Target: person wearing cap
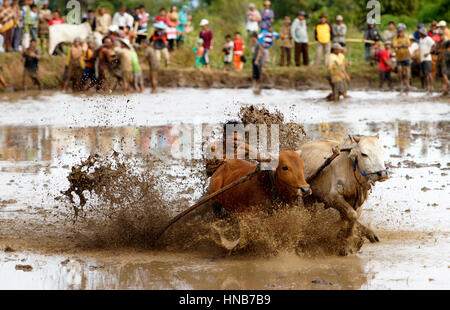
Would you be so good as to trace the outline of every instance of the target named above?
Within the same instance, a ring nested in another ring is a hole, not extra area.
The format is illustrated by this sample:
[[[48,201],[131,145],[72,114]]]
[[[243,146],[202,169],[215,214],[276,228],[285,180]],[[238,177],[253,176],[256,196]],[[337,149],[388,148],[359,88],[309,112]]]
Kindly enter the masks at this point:
[[[51,19],[51,11],[48,7],[48,1],[44,1],[42,2],[42,6],[43,7],[38,10],[38,18],[39,22],[38,27],[38,35],[41,47],[41,51],[44,53],[48,53],[48,49],[49,31],[49,22]]]
[[[328,66],[328,62],[330,55],[330,51],[331,43],[334,38],[334,34],[332,26],[327,22],[327,18],[326,14],[321,14],[320,21],[315,28],[315,39],[317,40],[316,55],[316,59],[315,63],[318,65],[322,63]]]
[[[105,7],[101,7],[97,10],[96,23],[96,31],[97,31],[104,36],[108,35],[109,30],[109,26],[110,27],[112,23],[112,19],[110,14],[107,11]]]
[[[259,35],[258,36],[259,41],[262,47],[263,61],[263,66],[265,67],[270,61],[270,49],[274,44],[275,40],[277,40],[280,38],[279,34],[274,31],[273,30],[273,26],[271,26],[267,29],[263,29]]]
[[[383,34],[383,39],[386,43],[386,41],[390,41],[392,44],[392,41],[396,33],[395,24],[395,22],[391,21],[388,24],[388,29],[385,30]]]
[[[126,11],[126,6],[122,4],[119,11],[115,13],[112,21],[112,25],[115,25],[119,27],[129,26],[131,30],[133,27],[134,20],[132,16],[127,12]]]
[[[432,84],[431,65],[432,61],[431,50],[435,43],[433,39],[429,36],[428,36],[426,28],[423,27],[419,29],[420,40],[419,43],[419,55],[421,67],[421,72],[426,81],[427,90],[430,94],[432,90]]]
[[[246,15],[247,15],[246,29],[249,35],[253,32],[259,32],[259,24],[261,20],[261,16],[259,11],[255,9],[257,8],[256,7],[254,3],[250,3],[249,8]]]
[[[380,32],[378,29],[375,25],[375,21],[371,20],[370,19],[367,23],[367,27],[364,33],[364,40],[371,41],[380,41],[384,42]],[[365,61],[370,63],[371,59],[371,49],[373,48],[374,44],[375,43],[369,42],[365,42]]]
[[[442,20],[437,24],[438,25],[436,26],[440,28],[440,29],[444,31],[444,35],[447,40],[450,40],[450,29],[447,28],[447,24],[446,21]]]
[[[346,45],[346,41],[345,37],[347,32],[347,27],[343,22],[343,17],[339,14],[336,18],[336,24],[333,25],[333,32],[334,34],[333,43],[338,43],[342,46],[345,47]]]
[[[204,45],[204,41],[202,38],[198,38],[197,43],[197,47],[196,45],[193,49],[193,51],[196,57],[195,60],[195,68],[201,68],[205,66],[206,66],[205,57],[204,59],[205,52]]]
[[[344,83],[346,76],[344,71],[340,63],[339,55],[344,48],[338,43],[334,43],[332,46],[332,51],[329,57],[328,66],[328,72],[332,89],[332,97],[331,95],[332,100],[336,102],[339,101],[340,95],[345,96],[345,87]]]
[[[437,72],[436,76],[442,78],[442,87],[441,91],[445,94],[448,93],[449,85],[448,74],[448,70],[446,60],[446,55],[445,55],[448,43],[446,39],[444,30],[440,29],[439,28],[438,33],[440,37],[440,41],[433,46],[431,51],[433,55],[437,55],[437,60],[436,64],[437,68]]]
[[[271,8],[271,1],[265,1],[264,3],[264,7],[260,12],[261,17],[260,26],[261,30],[268,29],[272,26],[273,26],[274,14],[273,10]]]
[[[389,89],[392,89],[392,79],[391,75],[390,56],[391,51],[390,50],[392,45],[391,41],[385,41],[384,44],[385,48],[380,52],[379,61],[379,88],[383,90],[383,86],[386,81],[388,82]]]
[[[209,29],[208,28],[209,23],[207,19],[202,19],[200,23],[200,25],[202,28],[202,30],[199,35],[199,38],[203,39],[204,55],[204,59],[206,66],[207,69],[210,69],[210,64],[209,53],[213,48],[213,32]]]
[[[123,91],[126,92],[130,91],[130,86],[133,80],[132,52],[133,48],[129,42],[129,40],[120,38],[118,41],[120,44],[120,46],[116,46],[114,49],[115,54],[118,56],[120,63],[120,67],[121,75],[120,75],[122,82]]]
[[[425,27],[425,24],[421,23],[420,23],[418,24],[417,25],[417,29],[414,33],[413,35],[415,40],[418,42],[419,42],[420,38],[419,29],[420,31],[420,29]]]
[[[296,66],[299,67],[301,64],[300,59],[302,55],[303,61],[303,65],[307,66],[309,65],[308,42],[308,37],[307,26],[305,18],[307,13],[300,11],[297,16],[294,20],[291,26],[291,35],[294,41],[295,49],[295,55],[294,57]]]
[[[164,60],[166,68],[168,66],[170,59],[170,55],[168,51],[168,44],[167,35],[165,31],[167,25],[161,20],[153,25],[155,30],[152,36],[149,41],[150,41],[150,45],[154,49],[158,64],[161,60],[161,55]]]
[[[409,37],[405,34],[406,26],[400,23],[397,27],[397,34],[394,38],[393,42],[393,46],[392,46],[396,53],[398,69],[398,73],[399,75],[401,92],[406,89],[408,92],[409,88],[411,56],[409,48],[411,44]]]
[[[280,66],[284,66],[285,64],[285,59],[286,61],[286,66],[290,66],[291,64],[292,37],[290,29],[291,27],[291,21],[290,19],[287,15],[284,19],[284,24],[280,31],[280,43],[281,53],[280,62]]]

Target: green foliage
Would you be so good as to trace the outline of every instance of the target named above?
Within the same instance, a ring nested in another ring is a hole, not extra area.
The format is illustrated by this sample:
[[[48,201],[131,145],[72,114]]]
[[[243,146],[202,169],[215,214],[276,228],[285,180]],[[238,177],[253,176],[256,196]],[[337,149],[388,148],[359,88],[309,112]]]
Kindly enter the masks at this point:
[[[425,1],[428,3],[423,4],[419,11],[419,15],[418,16],[420,21],[428,23],[434,20],[438,21],[443,20],[450,22],[450,0],[436,0],[434,1]]]

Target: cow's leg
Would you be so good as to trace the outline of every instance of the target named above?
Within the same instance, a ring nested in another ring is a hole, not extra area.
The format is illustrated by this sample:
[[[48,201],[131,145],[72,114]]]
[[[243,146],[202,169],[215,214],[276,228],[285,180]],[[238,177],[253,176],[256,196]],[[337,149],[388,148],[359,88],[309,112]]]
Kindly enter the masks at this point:
[[[352,207],[343,197],[343,196],[338,193],[335,193],[331,192],[328,199],[327,198],[325,202],[327,206],[335,209],[340,212],[341,216],[342,216],[347,220],[350,222],[354,222],[358,219],[358,215],[357,213]]]
[[[357,228],[358,228],[362,235],[368,239],[371,243],[375,243],[380,241],[379,237],[377,235],[373,230],[362,224],[358,221],[356,221]]]

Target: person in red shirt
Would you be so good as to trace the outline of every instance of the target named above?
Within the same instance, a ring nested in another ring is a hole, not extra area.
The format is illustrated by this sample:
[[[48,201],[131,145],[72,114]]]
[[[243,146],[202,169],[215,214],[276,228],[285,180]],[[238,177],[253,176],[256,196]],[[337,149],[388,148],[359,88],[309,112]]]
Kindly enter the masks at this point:
[[[437,21],[433,21],[431,24],[431,28],[429,32],[428,31],[428,35],[432,38],[434,42],[439,42],[440,40],[440,38],[438,32]]]
[[[202,20],[201,21],[200,26],[202,27],[202,31],[200,32],[199,36],[204,42],[203,46],[205,50],[204,54],[204,58],[206,65],[206,67],[209,71],[210,67],[209,51],[213,49],[213,35],[212,31],[208,28],[209,23],[208,20],[204,19]]]
[[[50,27],[51,26],[54,25],[63,24],[64,22],[62,18],[60,18],[59,12],[55,11],[56,12],[53,12],[52,18],[49,22]]]
[[[234,56],[234,65],[237,71],[241,71],[243,68],[244,63],[243,61],[244,49],[244,45],[243,40],[240,33],[236,31],[235,35],[234,46],[233,50]]]
[[[166,16],[167,14],[165,9],[163,8],[161,8],[159,12],[159,14],[155,19],[155,23],[157,23],[161,21],[165,23],[167,26],[167,21]]]
[[[389,87],[391,90],[392,86],[391,70],[390,65],[390,55],[391,43],[390,41],[386,41],[384,45],[385,45],[385,49],[380,51],[379,56],[379,86],[381,90],[385,81],[389,81],[388,82]]]

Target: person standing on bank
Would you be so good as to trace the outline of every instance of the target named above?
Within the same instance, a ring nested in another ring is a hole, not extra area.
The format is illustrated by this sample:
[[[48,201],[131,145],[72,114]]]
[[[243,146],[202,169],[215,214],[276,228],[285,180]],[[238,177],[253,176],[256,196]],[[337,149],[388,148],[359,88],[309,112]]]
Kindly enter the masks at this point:
[[[327,22],[327,18],[326,14],[322,14],[320,23],[316,25],[315,30],[315,39],[317,40],[316,55],[316,59],[315,63],[318,65],[320,64],[324,64],[328,67],[328,62],[330,55],[331,47],[331,43],[334,39],[334,35],[332,26]]]
[[[303,57],[303,66],[309,66],[308,41],[308,37],[307,26],[305,18],[307,13],[300,11],[297,17],[292,24],[291,29],[291,35],[294,41],[295,45],[295,63],[298,68],[301,64],[300,58]]]
[[[290,29],[291,21],[290,19],[287,15],[284,19],[284,24],[280,32],[280,39],[281,37],[280,44],[281,52],[280,65],[282,68],[285,64],[289,67],[291,63],[292,38]]]
[[[347,27],[343,22],[343,17],[339,14],[336,18],[337,23],[333,25],[333,32],[334,34],[333,43],[338,43],[343,47],[347,46],[346,45],[346,38],[345,38],[347,31]]]

